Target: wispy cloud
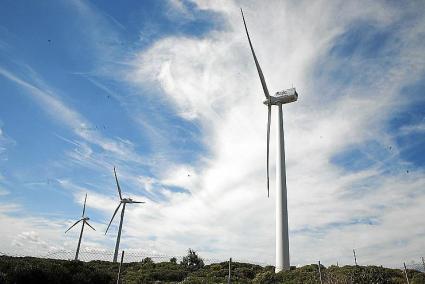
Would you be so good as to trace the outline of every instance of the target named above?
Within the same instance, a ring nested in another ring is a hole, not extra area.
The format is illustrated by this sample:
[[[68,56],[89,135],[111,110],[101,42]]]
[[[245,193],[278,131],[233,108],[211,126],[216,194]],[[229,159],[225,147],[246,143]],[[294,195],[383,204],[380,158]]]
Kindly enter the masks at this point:
[[[400,132],[402,135],[413,134],[420,134],[424,132],[425,132],[425,122],[424,120],[414,125],[407,125],[400,128]]]
[[[13,145],[16,145],[16,141],[14,141],[11,137],[7,136],[3,129],[3,124],[0,120],[0,159],[1,161],[5,161],[8,159],[7,156],[7,150],[9,147],[13,147]],[[1,173],[0,175],[0,181],[1,179]]]
[[[147,247],[153,251],[179,255],[189,247],[197,249],[203,256],[225,258],[230,255],[251,260],[273,263],[274,241],[274,189],[267,200],[265,185],[265,129],[266,115],[261,88],[245,37],[237,1],[204,1],[198,0],[187,10],[187,2],[171,1],[169,7],[175,10],[175,16],[191,22],[190,12],[210,11],[222,17],[221,29],[198,36],[184,35],[164,37],[128,56],[124,68],[112,72],[109,62],[98,61],[99,69],[87,78],[106,94],[116,97],[123,108],[151,140],[152,148],[140,154],[134,140],[107,137],[96,131],[83,131],[94,126],[83,115],[62,101],[55,91],[34,74],[28,79],[2,68],[0,74],[27,91],[49,115],[72,131],[73,137],[57,136],[74,148],[66,153],[74,167],[110,169],[103,179],[85,183],[67,178],[58,179],[60,186],[73,194],[74,200],[80,207],[84,192],[89,192],[90,202],[88,208],[107,220],[117,204],[111,161],[118,162],[119,176],[130,189],[126,193],[137,199],[148,200],[146,204],[128,208],[122,242],[123,247]],[[416,257],[423,248],[424,225],[418,216],[423,215],[425,173],[421,167],[405,167],[411,164],[401,156],[395,136],[423,132],[421,124],[401,127],[399,132],[388,128],[388,121],[395,115],[408,111],[411,101],[420,102],[421,98],[403,93],[403,88],[422,79],[425,69],[422,35],[425,31],[425,22],[421,16],[423,5],[385,3],[372,1],[350,2],[343,1],[295,2],[270,1],[266,4],[255,1],[242,3],[258,57],[272,92],[295,85],[300,94],[299,102],[284,107],[290,228],[291,256],[293,264],[314,262],[319,259],[326,264],[351,262],[351,249],[357,248],[362,264],[398,265],[402,260]],[[106,37],[116,38],[120,25],[102,24],[106,15],[82,1],[76,1],[79,14],[89,23],[90,34],[101,43],[104,32],[112,30]],[[60,230],[51,230],[45,235],[23,223],[12,230],[24,236],[37,232],[41,241],[56,243],[64,240],[56,237],[46,241]],[[97,79],[103,76],[119,81],[134,92],[135,96],[121,96]],[[186,135],[195,142],[182,149],[195,148],[187,159],[174,159],[172,153],[180,151],[181,137]],[[113,243],[114,234],[105,239],[93,234],[88,242],[104,247]],[[117,51],[117,58],[122,58],[123,51],[115,47],[103,51],[106,58]],[[275,142],[272,138],[271,170],[274,169]],[[183,128],[181,136],[175,135],[177,127]],[[276,118],[273,113],[272,137]],[[106,222],[95,224],[103,229]],[[14,219],[6,215],[5,222]],[[10,234],[6,243],[14,240]],[[15,240],[21,244],[25,237]]]
[[[130,141],[119,139],[110,139],[103,136],[96,130],[97,128],[79,113],[67,105],[44,83],[42,87],[39,87],[20,78],[14,74],[3,68],[0,68],[0,75],[2,75],[19,86],[26,90],[39,105],[47,113],[55,120],[72,130],[75,135],[92,144],[99,146],[105,151],[113,153],[118,159],[133,161],[142,159],[134,152],[132,143]],[[42,82],[41,79],[37,78],[38,83]]]

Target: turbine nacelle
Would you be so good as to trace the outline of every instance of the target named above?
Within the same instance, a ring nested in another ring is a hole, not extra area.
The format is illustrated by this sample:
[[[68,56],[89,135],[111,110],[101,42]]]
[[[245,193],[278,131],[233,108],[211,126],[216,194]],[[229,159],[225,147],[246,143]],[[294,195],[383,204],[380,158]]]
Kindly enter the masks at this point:
[[[295,88],[289,88],[291,89],[284,90],[280,92],[276,92],[275,96],[270,96],[269,99],[268,99],[263,102],[265,105],[269,105],[285,104],[297,101],[298,97],[298,93],[297,93]]]
[[[122,200],[121,198],[121,203],[144,203],[146,202],[142,202],[136,201],[131,198],[123,198]]]

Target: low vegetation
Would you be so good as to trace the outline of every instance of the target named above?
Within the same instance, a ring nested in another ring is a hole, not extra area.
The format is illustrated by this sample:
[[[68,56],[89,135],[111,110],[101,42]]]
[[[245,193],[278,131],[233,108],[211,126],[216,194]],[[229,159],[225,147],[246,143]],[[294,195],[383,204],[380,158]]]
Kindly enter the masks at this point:
[[[46,259],[27,257],[18,257],[0,256],[0,284],[40,283],[116,283],[118,264],[102,261],[95,261],[87,262]],[[189,250],[187,255],[179,264],[174,257],[168,262],[155,263],[149,258],[145,258],[140,262],[124,263],[122,269],[122,283],[184,283],[188,284],[203,283],[227,283],[228,271],[228,262],[205,265],[203,261],[193,250]],[[265,284],[272,283],[320,283],[317,264],[308,265],[288,271],[275,274],[272,266],[264,267],[252,264],[233,262],[231,276],[232,283],[261,283]],[[397,269],[392,269],[375,266],[345,266],[341,267],[333,266],[327,267],[321,266],[322,278],[323,283],[406,283],[404,272]],[[408,270],[408,276],[411,284],[425,283],[425,274],[414,270]]]

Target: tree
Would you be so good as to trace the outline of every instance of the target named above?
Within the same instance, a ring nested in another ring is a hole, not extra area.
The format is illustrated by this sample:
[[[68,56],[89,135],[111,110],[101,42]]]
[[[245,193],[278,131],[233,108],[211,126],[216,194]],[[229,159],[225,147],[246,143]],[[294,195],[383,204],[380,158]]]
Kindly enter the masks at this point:
[[[198,256],[195,251],[189,248],[187,256],[183,257],[183,258],[180,264],[188,270],[190,271],[194,271],[198,270],[203,267],[204,267],[204,264],[203,259]]]
[[[141,263],[144,270],[150,270],[155,268],[155,264],[151,258],[149,257],[147,257],[143,259],[140,263]]]
[[[170,260],[170,262],[176,264],[177,262],[177,261],[176,257],[172,257]]]
[[[154,264],[153,260],[149,257],[147,257],[145,258],[141,261],[142,266],[143,265],[152,265]]]

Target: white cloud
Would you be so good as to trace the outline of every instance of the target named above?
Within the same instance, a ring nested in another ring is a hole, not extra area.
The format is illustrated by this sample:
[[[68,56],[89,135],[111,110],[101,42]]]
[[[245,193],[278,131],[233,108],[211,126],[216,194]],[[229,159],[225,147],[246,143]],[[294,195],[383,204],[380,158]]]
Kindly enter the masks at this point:
[[[271,91],[275,91],[295,85],[300,93],[299,102],[285,107],[284,114],[285,123],[291,240],[291,256],[295,263],[313,262],[318,258],[329,263],[340,258],[348,263],[352,247],[362,248],[365,261],[394,265],[402,259],[416,257],[415,250],[424,249],[419,237],[423,233],[416,222],[407,218],[412,205],[416,214],[424,210],[410,196],[414,192],[422,199],[425,194],[421,187],[424,181],[422,170],[418,169],[407,178],[403,169],[397,170],[394,176],[385,175],[382,161],[377,160],[371,168],[357,173],[350,173],[330,163],[331,157],[350,147],[373,141],[384,147],[391,139],[383,126],[397,107],[394,103],[402,87],[418,79],[425,66],[420,44],[414,37],[424,32],[423,21],[417,21],[414,29],[394,31],[394,39],[384,47],[398,55],[391,59],[378,57],[367,63],[357,53],[351,58],[325,57],[340,35],[359,22],[366,22],[377,28],[386,28],[404,17],[403,12],[392,6],[368,1],[359,2],[321,1],[313,5],[309,2],[270,2],[263,4],[256,2],[244,2],[243,6],[254,45]],[[230,254],[253,259],[258,256],[273,263],[274,243],[274,195],[269,201],[265,197],[265,126],[266,114],[259,82],[245,37],[237,5],[230,1],[223,3],[196,1],[201,9],[211,9],[223,12],[228,25],[225,31],[213,32],[202,38],[170,37],[156,42],[150,49],[139,53],[136,71],[129,75],[130,80],[143,84],[158,84],[183,118],[200,121],[205,135],[204,140],[211,154],[201,165],[191,183],[187,183],[183,172],[178,179],[176,171],[164,172],[163,182],[186,187],[193,194],[172,196],[166,206],[148,207],[154,213],[139,215],[149,232],[159,235],[154,244],[161,248],[161,242],[168,243],[170,248],[189,246],[200,248],[204,254],[223,256]],[[317,64],[325,71],[341,65],[341,59],[354,71],[348,85],[332,84],[331,78],[315,79],[313,71]],[[316,236],[301,232],[303,228],[314,228],[321,236],[320,246],[313,246]],[[368,220],[380,220],[376,225],[353,224],[354,220]],[[392,247],[397,240],[404,240],[409,243],[409,249]],[[393,206],[400,208],[395,215],[389,210]],[[403,228],[392,224],[404,220]],[[395,162],[402,167],[405,163],[397,158]],[[369,80],[359,83],[366,73]],[[206,243],[211,243],[212,250],[206,249]],[[391,255],[384,251],[391,247]]]
[[[425,120],[413,125],[406,125],[400,128],[400,132],[402,135],[413,134],[419,134],[425,132]]]
[[[21,217],[19,218],[9,216],[11,211],[20,212],[23,210],[18,206],[14,206],[14,208],[7,208],[0,213],[0,224],[2,228],[8,228],[2,231],[2,241],[0,245],[0,251],[10,254],[14,254],[41,255],[51,249],[56,248],[57,245],[61,243],[58,237],[51,237],[54,236],[60,236],[57,231],[58,224],[50,220],[39,218],[30,217],[26,218]]]
[[[190,13],[190,12],[184,2],[185,1],[179,0],[170,0],[166,3],[168,4],[167,15],[170,19],[183,20],[181,19],[190,20],[194,18],[194,17],[192,13]]]

